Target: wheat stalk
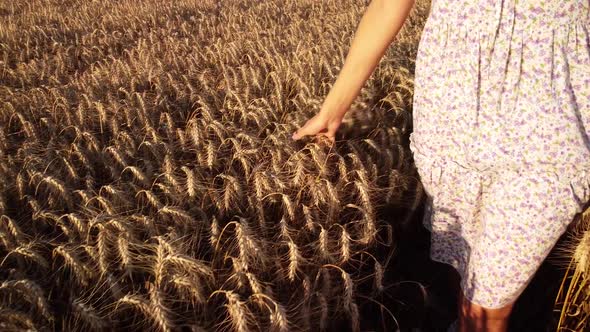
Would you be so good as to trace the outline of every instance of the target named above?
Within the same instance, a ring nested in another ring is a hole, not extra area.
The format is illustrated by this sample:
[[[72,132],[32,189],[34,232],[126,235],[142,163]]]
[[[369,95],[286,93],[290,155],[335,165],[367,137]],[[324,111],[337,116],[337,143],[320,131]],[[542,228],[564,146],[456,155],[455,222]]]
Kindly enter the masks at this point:
[[[329,243],[329,237],[328,230],[326,230],[323,226],[319,225],[320,229],[319,240],[319,246],[321,257],[326,261],[330,261],[332,260],[332,256],[330,252]]]
[[[272,299],[271,297],[261,293],[254,293],[251,297],[255,299],[259,304],[267,308],[270,313],[271,331],[275,331],[284,332],[290,330],[287,316],[285,308],[279,303]]]
[[[155,285],[150,288],[149,296],[151,304],[150,311],[150,315],[155,322],[161,331],[172,331],[173,325],[174,325],[171,320],[170,317],[172,313],[170,309],[165,306],[162,292]]]
[[[64,259],[65,265],[69,267],[73,272],[76,277],[77,281],[83,284],[87,284],[92,277],[93,273],[88,269],[87,265],[83,263],[75,252],[75,248],[68,248],[62,245],[58,245],[53,251],[53,255],[55,256],[59,255]]]
[[[303,262],[300,252],[297,246],[290,237],[286,242],[289,249],[289,260],[288,277],[291,281],[295,281],[296,274],[301,262]]]
[[[36,263],[44,269],[49,269],[50,265],[46,259],[41,255],[34,250],[35,243],[31,242],[24,245],[18,246],[9,251],[4,258],[0,263],[0,266],[3,266],[8,257],[14,254],[17,254],[30,260]]]
[[[251,311],[247,307],[245,301],[240,300],[240,296],[232,291],[226,290],[216,290],[211,295],[209,299],[217,294],[221,294],[225,295],[227,302],[224,306],[227,310],[229,317],[229,323],[234,331],[241,332],[246,332],[250,330],[251,321],[254,319]]]
[[[109,326],[109,322],[107,318],[99,314],[95,308],[91,305],[84,303],[82,299],[76,298],[71,301],[71,306],[73,310],[82,321],[87,324],[91,329],[95,330],[99,330],[107,328]]]
[[[31,280],[25,279],[18,280],[9,280],[3,281],[0,285],[0,290],[11,291],[21,295],[25,300],[35,306],[35,307],[41,314],[45,318],[50,321],[54,320],[54,316],[50,311],[48,303],[46,298],[42,289],[38,284]]]

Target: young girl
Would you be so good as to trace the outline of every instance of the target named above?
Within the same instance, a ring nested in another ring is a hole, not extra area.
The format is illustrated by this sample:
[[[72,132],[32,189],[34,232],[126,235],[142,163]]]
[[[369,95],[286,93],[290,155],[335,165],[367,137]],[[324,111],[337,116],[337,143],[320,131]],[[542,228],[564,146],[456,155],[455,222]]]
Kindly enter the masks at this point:
[[[590,1],[583,0],[432,0],[430,12],[423,30],[416,59],[413,110],[413,131],[410,135],[410,148],[427,195],[424,225],[432,232],[430,258],[452,265],[461,276],[458,327],[459,331],[505,331],[513,305],[566,228],[590,200]],[[293,140],[308,135],[324,135],[333,143],[342,118],[403,24],[413,5],[414,0],[373,0],[362,17],[340,74],[318,113],[293,134]]]

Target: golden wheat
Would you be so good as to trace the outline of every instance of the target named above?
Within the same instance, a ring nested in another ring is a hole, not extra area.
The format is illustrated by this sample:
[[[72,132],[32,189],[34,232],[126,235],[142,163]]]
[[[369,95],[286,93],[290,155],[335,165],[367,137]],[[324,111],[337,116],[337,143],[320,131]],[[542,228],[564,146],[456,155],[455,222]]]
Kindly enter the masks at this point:
[[[590,261],[589,257],[590,249],[590,214],[588,209],[579,215],[580,218],[575,218],[573,222],[573,226],[567,234],[566,241],[559,243],[557,254],[559,260],[555,261],[555,256],[549,257],[559,266],[564,266],[568,261],[564,275],[554,304],[555,308],[559,313],[559,320],[557,326],[557,331],[581,331],[586,329],[590,322]]]
[[[428,10],[428,1],[418,1],[410,19],[346,115],[333,148],[323,140],[290,141],[290,133],[319,110],[342,65],[355,28],[367,3],[355,1],[269,0],[254,3],[238,0],[220,2],[183,0],[163,6],[160,1],[31,1],[0,4],[0,31],[2,83],[0,89],[0,177],[0,230],[2,267],[12,273],[3,275],[4,291],[20,294],[18,280],[28,280],[44,291],[45,302],[26,313],[10,295],[0,299],[2,322],[14,317],[9,326],[38,329],[173,330],[192,328],[212,331],[221,327],[241,331],[325,330],[337,325],[345,313],[352,329],[370,328],[370,319],[363,319],[360,307],[373,305],[369,299],[389,281],[385,272],[394,247],[391,224],[380,219],[383,205],[401,205],[415,211],[418,200],[403,197],[403,193],[419,189],[404,141],[410,127],[413,63],[421,28]],[[337,267],[341,278],[333,276],[324,263]],[[374,287],[362,287],[362,281],[374,279]],[[387,244],[377,240],[387,235]]]

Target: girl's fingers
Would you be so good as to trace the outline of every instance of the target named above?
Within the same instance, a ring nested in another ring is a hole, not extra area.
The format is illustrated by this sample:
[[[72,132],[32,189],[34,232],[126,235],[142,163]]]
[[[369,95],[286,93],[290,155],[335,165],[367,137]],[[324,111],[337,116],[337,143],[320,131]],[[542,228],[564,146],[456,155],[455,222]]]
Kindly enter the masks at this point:
[[[335,133],[337,129],[338,125],[331,125],[316,115],[312,118],[307,121],[304,125],[293,133],[292,138],[293,140],[297,140],[304,136],[310,135],[323,136],[327,137],[333,144],[335,141]]]
[[[305,124],[294,132],[292,136],[292,139],[295,140],[299,139],[305,135],[305,130],[309,123],[309,119]]]
[[[335,136],[329,132],[320,132],[322,133],[318,133],[317,136],[318,140],[324,138],[328,140],[329,140],[330,144],[333,145],[334,145],[335,141]]]
[[[316,138],[319,139],[323,137],[327,138],[333,146],[335,142],[335,137],[332,133],[325,131],[321,131],[316,133],[315,134]],[[296,140],[299,139],[304,136],[308,135],[312,135],[312,133],[307,133],[304,129],[306,128],[302,127],[292,135],[292,139]]]
[[[301,138],[303,135],[301,133],[301,127],[300,129],[294,132],[292,136],[293,141],[294,140],[297,140]]]
[[[309,120],[291,136],[295,140],[299,139],[304,136],[309,135],[311,135],[317,133],[317,131],[313,131],[311,127],[312,127],[313,123]]]

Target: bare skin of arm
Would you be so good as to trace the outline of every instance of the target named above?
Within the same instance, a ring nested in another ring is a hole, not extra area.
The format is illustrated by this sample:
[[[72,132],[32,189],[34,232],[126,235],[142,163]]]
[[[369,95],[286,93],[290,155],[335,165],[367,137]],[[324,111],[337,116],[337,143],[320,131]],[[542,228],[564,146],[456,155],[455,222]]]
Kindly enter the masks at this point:
[[[334,145],[335,139],[335,134],[351,104],[359,94],[362,87],[373,72],[391,43],[403,25],[411,10],[416,0],[373,0],[368,6],[359,23],[340,73],[317,114],[308,121],[291,136],[296,140],[307,135],[319,135],[326,136]]]

